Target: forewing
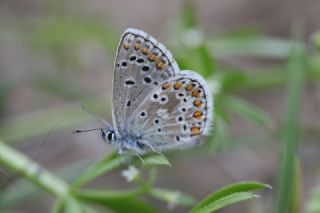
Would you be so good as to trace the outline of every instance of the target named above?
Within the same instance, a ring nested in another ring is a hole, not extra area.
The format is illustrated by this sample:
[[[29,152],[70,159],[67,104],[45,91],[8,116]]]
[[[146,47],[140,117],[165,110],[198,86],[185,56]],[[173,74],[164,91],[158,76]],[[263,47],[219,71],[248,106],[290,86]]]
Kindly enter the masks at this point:
[[[148,97],[150,92],[162,85],[164,81],[177,75],[179,69],[170,52],[160,43],[155,39],[146,33],[142,31],[130,28],[125,31],[122,36],[119,45],[115,62],[114,80],[113,89],[113,122],[116,133],[120,136],[128,134],[128,130],[132,128],[132,116],[133,110],[137,108]]]

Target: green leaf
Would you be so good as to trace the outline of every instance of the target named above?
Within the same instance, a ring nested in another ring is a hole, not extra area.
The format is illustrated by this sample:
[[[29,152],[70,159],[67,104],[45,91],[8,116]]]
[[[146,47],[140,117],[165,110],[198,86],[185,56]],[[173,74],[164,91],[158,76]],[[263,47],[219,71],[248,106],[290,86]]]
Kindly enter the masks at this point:
[[[156,198],[164,201],[170,203],[188,207],[194,205],[196,202],[195,198],[191,196],[184,193],[178,191],[174,191],[157,188],[152,188],[150,192],[151,195]]]
[[[241,182],[227,186],[215,192],[214,192],[200,202],[193,208],[192,212],[195,211],[216,201],[222,199],[227,196],[229,196],[236,193],[247,192],[253,191],[266,188],[271,188],[271,186],[267,184],[262,183],[253,181],[250,181],[246,182]]]
[[[164,155],[160,154],[154,154],[150,155],[143,157],[144,165],[147,166],[164,165],[170,166],[171,168],[171,165],[167,158]]]
[[[255,106],[244,100],[233,96],[225,96],[220,100],[224,102],[222,103],[225,109],[229,109],[240,116],[248,120],[257,124],[262,125],[266,127],[272,127],[273,125],[273,121],[271,117],[265,112]]]
[[[238,192],[226,196],[212,202],[204,206],[202,206],[198,208],[191,211],[193,213],[210,213],[215,211],[232,204],[247,200],[257,197],[259,197],[258,196],[250,192]]]

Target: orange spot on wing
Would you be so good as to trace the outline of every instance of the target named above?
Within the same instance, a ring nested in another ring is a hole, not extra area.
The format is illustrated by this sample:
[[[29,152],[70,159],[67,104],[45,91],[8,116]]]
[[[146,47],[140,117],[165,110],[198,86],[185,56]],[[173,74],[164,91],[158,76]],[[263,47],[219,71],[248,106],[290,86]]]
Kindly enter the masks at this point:
[[[202,104],[203,104],[201,100],[195,100],[193,103],[194,106],[198,107],[198,108],[202,106]]]
[[[177,81],[174,85],[174,89],[177,90],[179,90],[181,88],[182,84],[181,82]]]
[[[196,89],[192,91],[192,96],[195,97],[199,98],[200,97],[200,93],[201,91]]]
[[[149,51],[150,50],[146,47],[145,46],[142,50],[142,53],[145,55],[147,55]]]
[[[151,61],[155,61],[157,57],[157,55],[153,53],[154,54],[152,54],[147,58]]]
[[[161,59],[157,61],[156,66],[158,69],[162,69],[166,67],[167,66],[164,60],[162,59]]]
[[[141,45],[140,41],[138,44],[137,42],[134,46],[135,51],[136,50],[140,49]]]
[[[201,134],[200,133],[200,127],[194,126],[192,127],[191,128],[191,134],[192,136],[197,135]]]
[[[162,89],[165,90],[169,89],[171,87],[170,83],[167,82],[162,84]]]
[[[193,113],[193,117],[197,119],[202,119],[202,117],[203,113],[199,110],[198,110]]]
[[[128,43],[124,43],[123,48],[124,46],[124,49],[128,50],[130,46]]]
[[[194,85],[190,84],[186,86],[186,90],[188,91],[192,91],[193,87],[193,86]]]

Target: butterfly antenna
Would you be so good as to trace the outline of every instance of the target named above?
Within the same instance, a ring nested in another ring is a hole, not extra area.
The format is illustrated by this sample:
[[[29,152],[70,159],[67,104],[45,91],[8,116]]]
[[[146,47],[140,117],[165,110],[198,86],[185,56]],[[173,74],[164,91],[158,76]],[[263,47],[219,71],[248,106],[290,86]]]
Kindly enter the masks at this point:
[[[38,154],[34,157],[36,158],[33,159],[38,160],[39,157],[41,153],[41,151],[43,147],[47,142],[48,141],[50,136],[60,128],[61,124],[61,122],[58,123],[52,128],[50,130],[46,135],[43,141],[39,144],[38,151],[37,150]]]
[[[88,109],[84,104],[81,104],[81,108],[89,114],[93,116],[99,120],[107,126],[110,127],[112,126],[106,121],[93,112]]]
[[[95,129],[81,130],[77,130],[73,131],[73,134],[86,132],[95,131],[102,131],[102,128],[93,128]]]

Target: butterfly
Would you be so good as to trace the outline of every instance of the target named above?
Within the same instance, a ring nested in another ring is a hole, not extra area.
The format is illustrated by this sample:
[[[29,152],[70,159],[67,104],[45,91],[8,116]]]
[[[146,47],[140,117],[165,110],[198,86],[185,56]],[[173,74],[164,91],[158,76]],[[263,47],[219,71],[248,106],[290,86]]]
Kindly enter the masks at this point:
[[[162,44],[153,37],[143,31],[137,29],[129,28],[122,34],[115,59],[115,65],[113,81],[112,116],[113,126],[105,122],[106,127],[96,129],[101,131],[102,137],[106,142],[115,146],[120,154],[126,152],[132,152],[138,155],[142,155],[151,152],[160,152],[171,149],[184,149],[201,143],[202,136],[209,133],[211,127],[213,106],[213,100],[207,84],[203,77],[195,72],[186,70],[181,71],[169,50]],[[82,132],[80,129],[76,132]]]

